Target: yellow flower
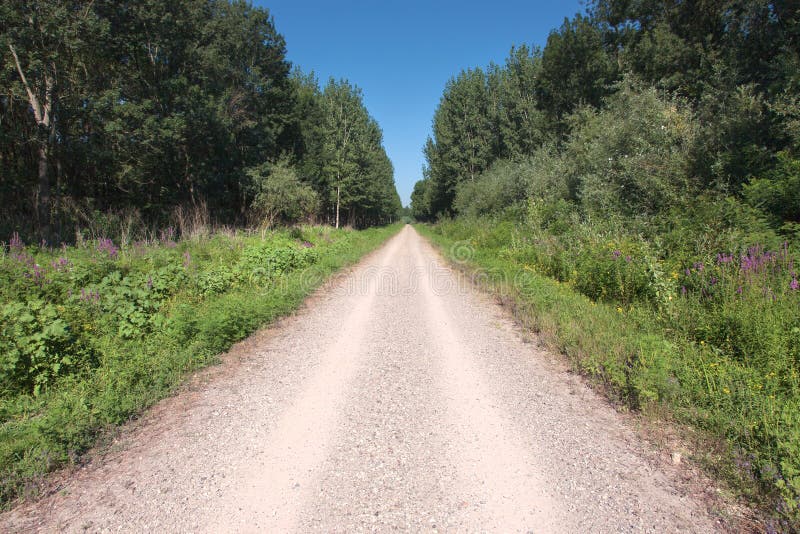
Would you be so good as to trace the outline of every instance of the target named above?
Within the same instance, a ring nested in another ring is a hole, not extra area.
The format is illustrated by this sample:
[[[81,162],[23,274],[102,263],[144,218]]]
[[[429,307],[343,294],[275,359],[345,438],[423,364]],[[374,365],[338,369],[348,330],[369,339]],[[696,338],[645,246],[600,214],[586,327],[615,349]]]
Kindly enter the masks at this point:
[[[623,309],[621,307],[617,307],[617,311],[620,313],[624,312],[623,311]]]
[[[730,394],[730,392],[729,388],[725,387],[724,386],[723,391],[726,394]]]
[[[705,341],[701,340],[700,343],[700,345],[705,345]]]

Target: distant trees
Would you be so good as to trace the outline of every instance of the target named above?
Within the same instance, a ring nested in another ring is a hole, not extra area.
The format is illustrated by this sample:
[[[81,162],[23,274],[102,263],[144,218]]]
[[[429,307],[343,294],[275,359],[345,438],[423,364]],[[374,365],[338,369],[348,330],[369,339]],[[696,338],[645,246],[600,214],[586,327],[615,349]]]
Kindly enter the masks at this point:
[[[412,212],[422,219],[454,214],[495,212],[520,201],[520,187],[528,187],[528,199],[541,194],[540,184],[550,184],[559,197],[586,212],[650,217],[703,192],[732,198],[761,210],[776,226],[795,232],[798,224],[795,189],[800,149],[800,73],[800,9],[791,2],[756,0],[726,0],[703,2],[592,0],[585,15],[577,15],[552,32],[544,49],[513,48],[504,65],[464,71],[449,81],[433,120],[433,132],[425,147],[427,172],[412,196]]]
[[[257,195],[264,193],[261,173],[283,160],[296,167],[298,179],[319,195],[317,216],[329,221],[331,186],[329,166],[318,159],[327,157],[330,127],[317,131],[318,119],[332,115],[313,77],[291,76],[284,43],[268,12],[243,0],[189,0],[182,2],[86,0],[13,2],[0,1],[0,166],[0,231],[18,230],[50,239],[70,237],[75,224],[99,211],[138,210],[145,220],[166,221],[173,207],[207,205],[217,220],[229,223],[244,222]],[[332,83],[331,95],[340,88],[352,94],[346,120],[373,128],[362,147],[370,143],[372,157],[345,157],[340,163],[350,171],[340,185],[348,205],[344,223],[363,225],[387,221],[399,208],[390,167],[381,158],[381,131],[368,116],[357,90],[345,82]]]

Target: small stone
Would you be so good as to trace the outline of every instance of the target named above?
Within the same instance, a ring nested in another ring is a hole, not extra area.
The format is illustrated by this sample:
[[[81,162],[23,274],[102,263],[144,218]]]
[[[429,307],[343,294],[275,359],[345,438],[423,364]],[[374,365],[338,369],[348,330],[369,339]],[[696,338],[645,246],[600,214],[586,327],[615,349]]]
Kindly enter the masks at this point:
[[[672,462],[674,465],[678,465],[681,463],[682,457],[681,453],[677,452],[673,452],[671,456]]]

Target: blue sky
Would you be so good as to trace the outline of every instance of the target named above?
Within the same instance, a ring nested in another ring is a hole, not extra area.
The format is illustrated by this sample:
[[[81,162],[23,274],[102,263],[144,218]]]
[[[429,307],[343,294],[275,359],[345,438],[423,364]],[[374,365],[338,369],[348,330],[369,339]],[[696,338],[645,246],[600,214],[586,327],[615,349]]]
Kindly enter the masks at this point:
[[[385,148],[394,165],[396,184],[404,205],[408,204],[414,183],[421,178],[424,159],[422,148],[431,130],[431,120],[447,80],[463,69],[503,62],[513,44],[544,45],[549,33],[567,18],[586,9],[581,0],[476,2],[470,1],[345,1],[254,0],[255,4],[269,9],[274,17],[277,30],[286,38],[289,60],[306,72],[314,71],[323,83],[330,77],[345,78],[362,89],[366,106],[383,130]]]

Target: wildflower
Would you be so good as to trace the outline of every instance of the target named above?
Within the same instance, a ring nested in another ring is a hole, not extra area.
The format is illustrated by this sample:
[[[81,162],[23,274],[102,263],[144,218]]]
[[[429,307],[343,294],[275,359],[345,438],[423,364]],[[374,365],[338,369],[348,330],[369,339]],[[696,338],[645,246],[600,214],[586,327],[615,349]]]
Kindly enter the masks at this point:
[[[69,267],[70,263],[66,257],[61,257],[51,262],[51,266],[54,271],[58,271],[65,270]]]
[[[618,313],[622,313],[623,311],[624,310],[620,307],[617,307],[617,311]]]
[[[633,258],[629,255],[628,254],[625,258],[625,260],[627,263],[631,263],[632,259]]]
[[[731,392],[729,388],[725,387],[723,387],[723,392],[727,395],[729,395]]]
[[[739,286],[736,291],[737,291],[737,294],[742,294],[743,290],[742,286]]]
[[[615,258],[619,258],[621,255],[621,251],[619,250],[614,250],[612,253],[613,257]]]
[[[314,246],[311,242],[307,241],[305,241],[302,243],[302,247],[305,248],[311,248]]]
[[[799,287],[800,289],[800,285],[798,282],[797,278],[793,278],[790,283],[790,289],[794,291],[798,290]]]
[[[20,251],[24,246],[24,245],[18,233],[19,232],[14,232],[9,243],[10,249],[16,251]]]
[[[119,250],[114,244],[112,240],[107,238],[100,238],[97,243],[97,252],[106,252],[111,260],[116,259],[118,255]]]
[[[149,290],[152,290],[153,288],[153,280],[151,276],[149,276],[146,284]]]
[[[712,276],[710,279],[710,285],[715,285],[717,282],[718,281],[716,277]]]
[[[681,289],[681,293],[684,297],[687,293],[687,289],[686,286],[682,286]]]

